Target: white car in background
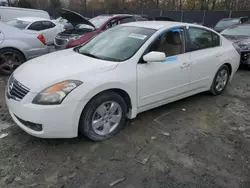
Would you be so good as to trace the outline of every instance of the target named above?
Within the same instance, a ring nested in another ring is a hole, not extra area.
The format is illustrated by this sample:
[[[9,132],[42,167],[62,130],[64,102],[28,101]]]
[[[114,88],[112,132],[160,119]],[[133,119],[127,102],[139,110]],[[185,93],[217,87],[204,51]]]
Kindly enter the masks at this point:
[[[7,23],[7,24],[23,30],[28,32],[29,33],[37,33],[42,34],[45,38],[47,45],[50,45],[54,43],[54,40],[57,34],[64,31],[65,30],[63,25],[59,23],[51,21],[52,20],[42,18],[32,17],[23,17],[19,18],[16,18],[8,22]]]
[[[125,124],[126,118],[132,119],[136,117],[138,113],[187,97],[201,92],[208,91],[215,95],[221,94],[225,89],[228,83],[233,77],[239,66],[240,58],[240,52],[238,46],[229,41],[219,34],[208,28],[197,25],[177,22],[145,21],[123,24],[101,33],[85,44],[74,48],[49,54],[30,61],[20,66],[9,79],[6,94],[6,100],[11,115],[15,122],[25,131],[34,136],[45,138],[70,138],[78,136],[79,132],[93,140],[98,141],[110,138],[119,132]]]
[[[50,19],[49,13],[43,10],[33,9],[31,9],[15,7],[0,6],[0,21],[5,23],[19,17],[37,17],[46,19]]]

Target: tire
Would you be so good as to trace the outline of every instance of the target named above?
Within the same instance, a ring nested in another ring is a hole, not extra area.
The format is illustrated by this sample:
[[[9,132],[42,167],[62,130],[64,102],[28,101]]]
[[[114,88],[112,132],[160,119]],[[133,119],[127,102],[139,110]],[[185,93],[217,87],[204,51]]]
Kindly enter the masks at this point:
[[[221,66],[219,70],[217,72],[213,80],[213,81],[212,85],[210,89],[210,93],[211,93],[216,96],[216,95],[220,95],[226,88],[230,77],[230,73],[229,68],[227,65],[222,65],[224,66]],[[222,78],[224,79],[222,80],[220,80],[221,74],[223,72],[227,74],[227,76]],[[225,84],[220,85],[223,87],[218,87],[218,82],[219,84],[218,80],[219,80]]]
[[[7,76],[11,75],[14,70],[23,63],[25,62],[25,58],[23,54],[17,50],[10,48],[0,49],[0,73],[3,75]]]
[[[91,100],[86,106],[81,116],[79,124],[79,131],[85,136],[94,141],[101,141],[109,139],[114,136],[124,127],[126,119],[127,107],[126,103],[125,102],[122,97],[114,92],[110,91],[106,92],[104,92],[99,94],[92,99]],[[107,133],[105,130],[109,130],[108,129],[106,125],[108,125],[107,121],[109,121],[109,125],[113,124],[113,119],[107,116],[109,116],[110,115],[101,116],[103,109],[108,109],[110,110],[104,111],[111,114],[112,109],[116,109],[110,107],[110,109],[109,108],[109,103],[111,103],[110,106],[119,106],[115,112],[111,116],[120,119],[119,123],[114,124],[112,128],[113,130]],[[94,120],[97,122],[102,122],[100,128],[96,128],[100,125],[94,127]],[[105,108],[102,108],[104,104]],[[107,118],[107,120],[104,119]]]

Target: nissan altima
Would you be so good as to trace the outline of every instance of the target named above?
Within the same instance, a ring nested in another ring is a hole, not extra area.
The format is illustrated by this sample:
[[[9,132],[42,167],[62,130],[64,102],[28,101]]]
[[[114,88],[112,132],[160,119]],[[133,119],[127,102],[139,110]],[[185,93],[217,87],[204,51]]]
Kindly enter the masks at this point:
[[[212,30],[202,26],[184,23],[158,21],[131,22],[112,28],[102,33],[83,45],[78,47],[49,54],[29,61],[18,68],[9,79],[6,91],[6,100],[11,115],[18,126],[31,135],[44,138],[68,138],[77,137],[80,132],[91,140],[98,141],[108,139],[117,134],[123,127],[127,118],[131,119],[136,118],[137,114],[150,109],[190,96],[205,91],[209,91],[214,95],[219,95],[224,91],[228,83],[233,77],[239,66],[240,58],[240,51],[238,46]]]

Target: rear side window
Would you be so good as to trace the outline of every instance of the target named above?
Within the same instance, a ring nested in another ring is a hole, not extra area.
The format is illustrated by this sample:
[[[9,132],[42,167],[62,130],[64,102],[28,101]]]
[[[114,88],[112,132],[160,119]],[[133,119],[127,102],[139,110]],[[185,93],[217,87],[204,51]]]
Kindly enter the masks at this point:
[[[199,28],[190,27],[189,29],[188,29],[191,41],[191,51],[201,50],[204,49],[213,47],[220,46],[220,37],[216,34],[212,32],[205,29]]]
[[[248,18],[243,18],[242,17],[241,22],[244,23],[248,21]]]
[[[126,23],[133,22],[135,21],[134,17],[127,17],[129,18],[125,18],[121,20],[122,23]]]
[[[39,31],[44,30],[45,29],[43,24],[41,23],[43,22],[34,22],[36,23],[32,23],[29,27],[28,29],[30,30]]]
[[[48,29],[53,28],[56,26],[55,24],[49,21],[44,21],[42,22],[44,29]]]

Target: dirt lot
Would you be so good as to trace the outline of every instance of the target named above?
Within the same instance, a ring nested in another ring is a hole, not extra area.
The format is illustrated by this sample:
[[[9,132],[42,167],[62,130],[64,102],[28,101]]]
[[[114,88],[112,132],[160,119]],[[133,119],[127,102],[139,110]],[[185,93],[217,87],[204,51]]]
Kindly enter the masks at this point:
[[[123,131],[113,139],[100,143],[91,142],[84,138],[53,140],[38,139],[28,135],[16,126],[12,126],[6,129],[10,124],[14,125],[4,104],[4,91],[5,79],[2,79],[0,87],[1,106],[0,111],[1,122],[0,127],[1,131],[0,138],[0,188],[11,187],[25,188],[32,187],[45,188],[49,187],[56,188],[103,188],[110,187],[110,183],[123,178],[121,182],[113,186],[117,188],[174,188],[178,187],[193,188],[239,188],[250,188],[250,118],[249,114],[250,106],[250,72],[241,70],[237,74],[225,93],[221,96],[215,97],[205,94],[201,94],[140,114],[134,121],[129,121]]]

